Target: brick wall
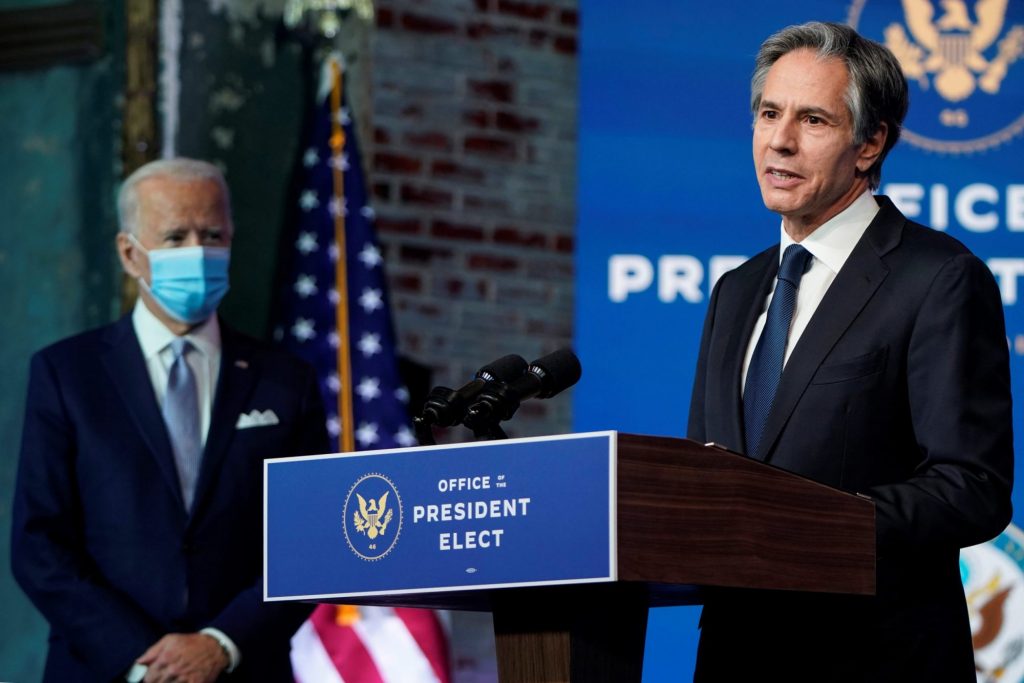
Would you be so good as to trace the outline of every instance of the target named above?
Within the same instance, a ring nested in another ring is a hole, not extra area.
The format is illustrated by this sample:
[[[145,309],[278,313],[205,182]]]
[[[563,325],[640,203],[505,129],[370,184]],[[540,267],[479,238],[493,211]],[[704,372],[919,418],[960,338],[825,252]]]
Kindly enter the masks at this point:
[[[529,360],[571,343],[573,312],[573,241],[575,212],[577,73],[577,0],[549,0],[534,3],[515,0],[377,0],[377,30],[373,42],[372,139],[365,134],[379,235],[387,254],[393,309],[401,353],[433,368],[433,383],[456,387],[468,381],[483,363],[508,353],[517,353]],[[569,393],[550,400],[527,402],[507,428],[512,436],[560,433],[571,429]],[[460,427],[443,439],[464,440],[470,435]]]

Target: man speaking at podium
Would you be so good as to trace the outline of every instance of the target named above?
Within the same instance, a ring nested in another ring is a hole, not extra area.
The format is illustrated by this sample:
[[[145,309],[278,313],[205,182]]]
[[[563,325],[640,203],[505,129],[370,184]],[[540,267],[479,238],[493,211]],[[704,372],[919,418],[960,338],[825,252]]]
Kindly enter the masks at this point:
[[[227,670],[232,681],[293,681],[289,661],[289,637],[310,611],[302,606],[261,603],[263,459],[327,451],[324,415],[312,369],[284,354],[243,336],[218,321],[215,311],[227,287],[229,249],[233,234],[227,187],[217,168],[205,162],[179,159],[146,164],[127,179],[120,191],[117,248],[124,270],[139,282],[140,296],[132,313],[114,324],[67,339],[37,353],[32,362],[13,519],[12,560],[15,577],[51,625],[45,681],[211,681]]]
[[[1013,461],[1008,353],[998,289],[985,264],[953,238],[908,221],[887,198],[870,193],[879,185],[882,162],[898,138],[908,103],[907,83],[893,54],[842,25],[813,23],[780,30],[761,46],[752,80],[753,156],[765,207],[783,216],[779,242],[718,281],[704,327],[691,406],[689,437],[717,443],[781,468],[874,500],[877,526],[877,597],[863,597],[776,592],[720,592],[708,596],[702,616],[696,675],[698,681],[770,680],[847,681],[975,681],[971,633],[959,572],[958,549],[995,537],[1009,521]]]

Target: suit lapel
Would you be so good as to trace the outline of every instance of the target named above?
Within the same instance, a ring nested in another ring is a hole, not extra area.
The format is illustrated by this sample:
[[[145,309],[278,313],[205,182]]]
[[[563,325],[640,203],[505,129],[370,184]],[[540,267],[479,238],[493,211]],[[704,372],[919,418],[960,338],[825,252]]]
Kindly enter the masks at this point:
[[[717,388],[720,398],[716,405],[718,415],[727,416],[728,423],[724,425],[726,441],[721,445],[743,452],[744,446],[742,395],[742,369],[747,347],[758,317],[762,311],[762,306],[778,270],[778,245],[754,257],[752,273],[738,283],[738,289],[731,305],[720,312],[725,325],[729,325],[731,321],[738,321],[737,333],[729,336],[722,360],[721,376],[725,382]]]
[[[248,401],[254,386],[257,374],[249,348],[241,337],[221,323],[222,352],[219,376],[212,408],[209,428],[197,485],[192,519],[200,512],[212,489],[234,437],[238,418]]]
[[[807,386],[828,354],[874,294],[889,272],[881,257],[898,244],[904,218],[886,198],[879,197],[880,210],[840,271],[813,315],[786,364],[759,446],[759,451],[766,454],[765,460],[770,461],[775,444]]]
[[[109,347],[102,357],[101,362],[125,405],[125,412],[134,423],[154,459],[163,478],[180,505],[184,509],[172,448],[141,349],[133,328],[131,315],[124,317],[110,329]]]

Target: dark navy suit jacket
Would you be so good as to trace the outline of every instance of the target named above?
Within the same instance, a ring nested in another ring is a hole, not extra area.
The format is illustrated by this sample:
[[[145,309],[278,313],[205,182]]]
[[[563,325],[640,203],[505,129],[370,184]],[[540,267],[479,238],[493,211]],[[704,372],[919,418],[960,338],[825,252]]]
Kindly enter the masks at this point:
[[[64,340],[35,354],[32,361],[13,519],[12,561],[15,577],[51,625],[46,681],[103,681],[119,678],[147,648],[168,632],[192,632],[207,626],[219,627],[242,651],[242,664],[231,680],[290,680],[288,638],[309,612],[309,607],[261,603],[263,459],[324,452],[328,449],[323,410],[312,369],[289,356],[221,326],[223,357],[192,514],[185,512],[168,437],[130,316],[114,324]],[[272,409],[279,423],[237,430],[240,414]]]
[[[975,680],[970,633],[958,565],[958,549],[995,537],[1009,521],[1013,460],[1008,350],[998,289],[988,268],[955,239],[906,220],[887,198],[879,197],[880,210],[829,289],[790,355],[760,444],[769,464],[875,500],[877,531],[877,598],[796,594],[727,592],[709,595],[703,614],[697,677],[704,680],[740,680],[743,675],[785,674],[787,680]],[[779,264],[777,244],[723,277],[714,290],[704,329],[691,406],[689,437],[744,452],[740,382],[744,353]]]

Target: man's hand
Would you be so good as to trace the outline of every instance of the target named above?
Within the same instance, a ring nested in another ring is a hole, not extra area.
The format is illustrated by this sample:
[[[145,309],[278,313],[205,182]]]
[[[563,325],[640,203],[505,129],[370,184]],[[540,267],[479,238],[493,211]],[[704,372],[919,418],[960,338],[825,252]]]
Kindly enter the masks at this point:
[[[215,638],[204,634],[193,633],[189,634],[167,634],[146,651],[137,661],[148,667],[144,682],[149,683],[212,683],[229,664],[229,658]]]

